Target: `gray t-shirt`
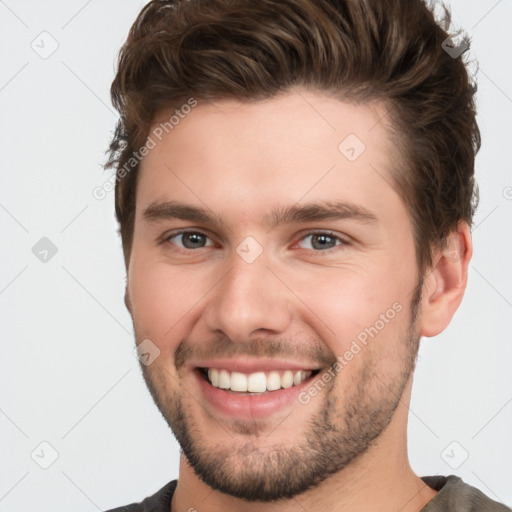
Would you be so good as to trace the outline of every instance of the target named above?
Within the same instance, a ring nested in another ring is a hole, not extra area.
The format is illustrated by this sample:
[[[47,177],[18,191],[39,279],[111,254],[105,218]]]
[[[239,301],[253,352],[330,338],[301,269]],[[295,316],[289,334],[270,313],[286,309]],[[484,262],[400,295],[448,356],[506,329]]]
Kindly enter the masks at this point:
[[[512,512],[510,508],[490,499],[477,489],[464,483],[459,477],[452,475],[447,477],[443,476],[423,477],[422,479],[425,483],[438,492],[434,498],[420,512]],[[170,512],[171,502],[176,486],[177,480],[170,482],[153,495],[140,502],[107,511],[108,512]]]
[[[430,487],[438,492],[434,498],[423,508],[421,512],[443,512],[447,511],[460,512],[510,512],[512,509],[489,498],[476,488],[466,484],[457,476],[452,475],[447,477],[443,476],[422,477],[422,480]]]

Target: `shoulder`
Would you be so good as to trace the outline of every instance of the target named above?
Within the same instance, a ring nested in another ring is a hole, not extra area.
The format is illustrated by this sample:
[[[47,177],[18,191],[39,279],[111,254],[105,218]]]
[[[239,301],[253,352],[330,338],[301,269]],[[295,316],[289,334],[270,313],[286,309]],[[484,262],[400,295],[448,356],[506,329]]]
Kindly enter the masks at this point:
[[[511,509],[500,503],[493,500],[477,489],[465,483],[458,477],[454,475],[448,476],[440,476],[422,477],[422,480],[430,487],[439,492],[436,496],[423,508],[421,512],[439,512],[443,511],[464,512],[511,512]]]
[[[172,498],[177,484],[177,480],[173,480],[160,489],[154,494],[137,503],[134,503],[105,511],[108,512],[169,512]]]

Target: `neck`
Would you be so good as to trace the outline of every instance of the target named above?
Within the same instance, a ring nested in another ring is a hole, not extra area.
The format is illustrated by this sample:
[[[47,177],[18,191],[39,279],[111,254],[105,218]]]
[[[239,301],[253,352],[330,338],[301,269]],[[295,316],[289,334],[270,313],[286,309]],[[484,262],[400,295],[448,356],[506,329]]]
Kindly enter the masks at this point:
[[[171,512],[218,512],[228,510],[236,510],[240,512],[294,512],[298,509],[360,512],[371,510],[382,512],[419,512],[437,493],[425,484],[411,469],[407,453],[407,420],[412,380],[411,379],[391,422],[366,452],[344,469],[329,478],[316,487],[290,499],[272,503],[248,502],[213,490],[199,479],[182,454],[181,458],[178,484],[173,498]]]

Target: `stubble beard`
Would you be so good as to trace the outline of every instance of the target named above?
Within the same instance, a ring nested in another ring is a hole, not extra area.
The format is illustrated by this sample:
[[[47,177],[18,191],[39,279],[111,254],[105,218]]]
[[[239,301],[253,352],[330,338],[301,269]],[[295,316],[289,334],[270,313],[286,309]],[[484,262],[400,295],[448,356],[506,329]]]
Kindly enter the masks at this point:
[[[411,303],[409,327],[401,334],[400,344],[403,348],[399,375],[390,375],[381,368],[374,368],[371,360],[361,366],[357,381],[347,388],[341,401],[335,385],[325,389],[322,398],[324,403],[304,427],[302,437],[293,448],[278,445],[264,449],[258,446],[259,434],[264,425],[257,423],[238,422],[230,426],[231,433],[248,439],[245,443],[226,433],[225,443],[214,445],[209,441],[207,432],[201,431],[187,406],[193,399],[179,385],[170,390],[167,385],[166,373],[159,364],[148,367],[141,364],[143,375],[149,390],[158,408],[175,435],[188,462],[200,479],[213,489],[250,502],[266,502],[289,499],[317,486],[331,476],[347,467],[368,450],[390,423],[399,404],[405,388],[414,370],[420,339],[416,323],[422,285],[420,281],[415,291]]]

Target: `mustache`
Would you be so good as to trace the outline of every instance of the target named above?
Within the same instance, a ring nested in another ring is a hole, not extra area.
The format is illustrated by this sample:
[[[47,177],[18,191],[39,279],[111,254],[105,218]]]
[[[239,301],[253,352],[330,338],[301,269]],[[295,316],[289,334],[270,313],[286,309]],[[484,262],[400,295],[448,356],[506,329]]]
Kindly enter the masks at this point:
[[[291,339],[273,338],[255,338],[242,342],[235,342],[226,337],[218,337],[207,342],[192,342],[184,338],[179,344],[175,352],[175,361],[176,371],[180,369],[193,359],[200,359],[229,358],[241,355],[258,358],[278,358],[294,360],[306,360],[317,364],[322,367],[331,367],[337,360],[336,355],[324,344],[314,341],[300,341]]]

